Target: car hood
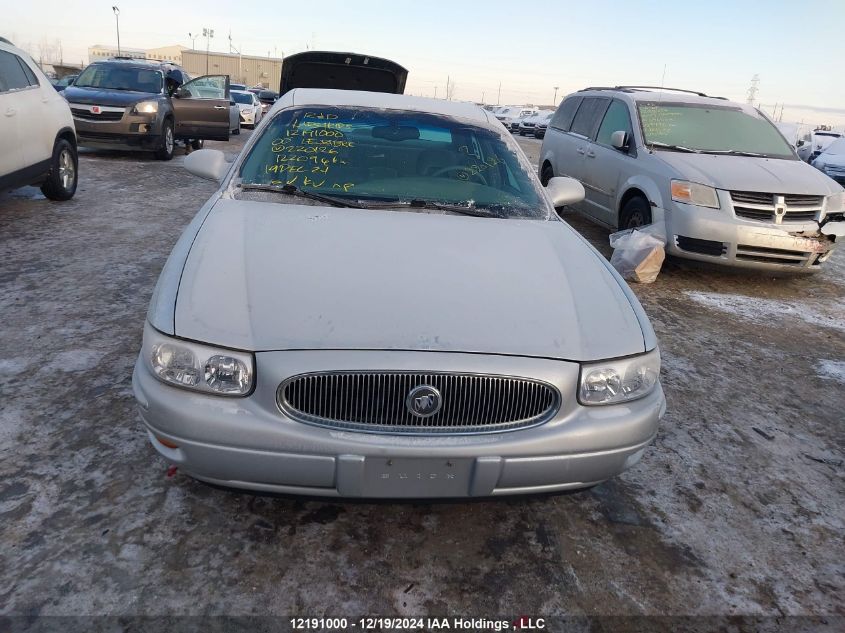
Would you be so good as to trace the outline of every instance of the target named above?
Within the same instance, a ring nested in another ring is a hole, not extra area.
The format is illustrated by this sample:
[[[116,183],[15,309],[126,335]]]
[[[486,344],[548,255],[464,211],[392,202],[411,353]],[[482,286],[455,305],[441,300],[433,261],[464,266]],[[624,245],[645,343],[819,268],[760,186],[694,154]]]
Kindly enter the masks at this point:
[[[175,335],[231,348],[256,351],[306,349],[406,350],[518,355],[586,361],[645,352],[643,332],[634,310],[615,277],[592,250],[564,222],[490,219],[414,212],[357,210],[221,199],[207,217],[187,256],[175,306]]]
[[[117,107],[130,105],[146,99],[155,99],[161,96],[159,93],[150,93],[133,91],[115,90],[107,90],[96,88],[90,88],[69,86],[63,91],[63,95],[68,102],[75,103],[92,104]]]
[[[803,161],[749,157],[685,153],[659,150],[654,153],[665,163],[674,168],[680,178],[726,190],[817,195],[826,195],[839,191],[838,186],[826,176]]]
[[[282,66],[280,80],[280,96],[295,88],[339,89],[400,94],[404,92],[408,71],[398,64],[390,60],[354,53],[318,51],[308,51],[286,57]]]

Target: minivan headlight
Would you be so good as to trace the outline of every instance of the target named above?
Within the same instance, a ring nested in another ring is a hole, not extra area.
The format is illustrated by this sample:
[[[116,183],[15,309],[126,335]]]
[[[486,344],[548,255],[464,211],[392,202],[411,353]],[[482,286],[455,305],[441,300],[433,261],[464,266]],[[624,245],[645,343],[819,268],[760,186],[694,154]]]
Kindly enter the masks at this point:
[[[673,201],[700,206],[712,208],[720,208],[717,192],[715,188],[702,184],[678,180],[671,180],[671,195]]]
[[[157,113],[158,109],[158,103],[155,101],[144,101],[136,104],[133,109],[133,114],[153,114]]]
[[[254,381],[254,362],[252,354],[243,352],[219,348],[169,337],[159,332],[146,323],[141,352],[147,366],[153,374],[164,383],[201,392],[229,396],[244,396],[251,392]]]
[[[843,191],[830,195],[826,197],[825,208],[826,213],[836,213],[845,211],[845,191]]]
[[[601,405],[621,403],[644,397],[653,391],[657,386],[660,368],[660,351],[656,348],[650,352],[637,356],[593,363],[582,364],[579,381],[578,400],[583,405]]]

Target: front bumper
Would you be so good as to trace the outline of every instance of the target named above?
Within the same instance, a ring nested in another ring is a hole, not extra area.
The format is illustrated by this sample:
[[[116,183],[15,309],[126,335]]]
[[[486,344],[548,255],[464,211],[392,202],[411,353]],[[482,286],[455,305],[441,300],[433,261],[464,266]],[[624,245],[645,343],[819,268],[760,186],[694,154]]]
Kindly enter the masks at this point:
[[[255,112],[247,113],[243,112],[245,111],[240,111],[240,121],[242,125],[255,125]]]
[[[580,488],[609,479],[637,463],[656,431],[666,405],[661,388],[639,401],[608,407],[582,407],[573,395],[579,364],[539,359],[494,357],[460,354],[385,352],[317,352],[277,352],[256,354],[256,389],[247,398],[221,398],[183,390],[160,383],[140,360],[135,367],[133,386],[141,415],[155,449],[169,461],[198,479],[237,488],[319,496],[376,498],[475,497],[546,492]],[[509,432],[469,435],[414,436],[344,431],[313,426],[284,417],[275,403],[276,386],[291,375],[310,371],[379,368],[422,370],[421,365],[453,371],[532,376],[555,384],[565,396],[556,417],[542,425]],[[158,439],[178,446],[170,449]]]
[[[832,239],[820,233],[818,221],[773,223],[750,220],[735,216],[729,197],[720,191],[720,210],[679,203],[670,202],[671,208],[664,210],[668,237],[667,252],[678,257],[743,268],[800,273],[816,272],[837,246]]]
[[[131,114],[128,107],[121,119],[114,121],[99,121],[74,116],[73,119],[79,144],[84,146],[121,149],[134,149],[155,150],[160,143],[161,125],[158,116],[146,114]]]

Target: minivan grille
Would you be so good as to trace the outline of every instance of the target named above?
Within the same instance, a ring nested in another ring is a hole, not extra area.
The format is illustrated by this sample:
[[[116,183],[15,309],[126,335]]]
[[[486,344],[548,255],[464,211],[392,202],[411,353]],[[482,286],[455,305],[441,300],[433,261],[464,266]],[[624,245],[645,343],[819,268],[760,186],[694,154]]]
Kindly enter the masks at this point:
[[[742,218],[764,222],[773,222],[779,224],[783,222],[803,222],[815,220],[821,211],[824,200],[823,196],[796,194],[780,194],[760,192],[730,191],[735,214]]]
[[[293,377],[282,383],[277,390],[277,401],[282,412],[299,421],[334,428],[382,433],[419,434],[452,434],[483,433],[512,430],[541,424],[551,419],[560,406],[560,395],[557,389],[546,383],[531,379],[494,375],[429,372],[385,372],[326,372],[305,374]],[[412,390],[421,386],[434,387],[442,397],[439,411],[426,419],[412,413],[407,401]]]

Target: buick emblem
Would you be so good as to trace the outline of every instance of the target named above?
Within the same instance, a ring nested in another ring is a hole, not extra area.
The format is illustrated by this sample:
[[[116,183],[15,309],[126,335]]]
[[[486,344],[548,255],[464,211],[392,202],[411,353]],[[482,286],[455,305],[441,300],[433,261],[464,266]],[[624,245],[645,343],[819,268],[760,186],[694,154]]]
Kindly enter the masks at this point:
[[[440,392],[432,386],[426,385],[420,385],[411,390],[406,399],[406,408],[412,415],[422,418],[428,418],[438,413],[442,405],[442,398]]]

